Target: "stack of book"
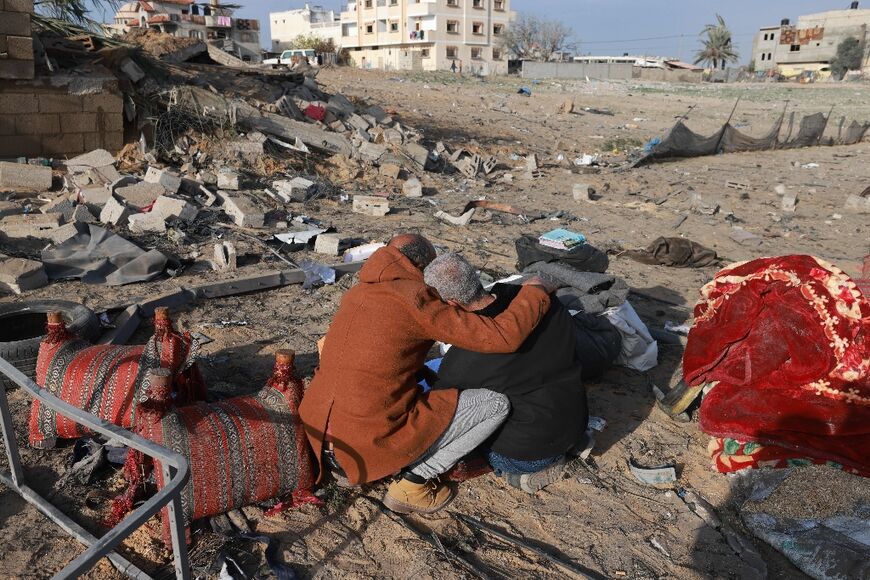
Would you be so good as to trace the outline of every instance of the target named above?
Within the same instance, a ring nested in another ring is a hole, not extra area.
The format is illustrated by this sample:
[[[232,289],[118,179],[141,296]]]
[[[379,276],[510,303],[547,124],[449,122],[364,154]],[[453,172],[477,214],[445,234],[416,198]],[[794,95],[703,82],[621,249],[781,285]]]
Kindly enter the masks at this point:
[[[563,250],[569,250],[585,243],[587,239],[581,234],[558,228],[541,235],[538,240],[540,244],[545,246]]]

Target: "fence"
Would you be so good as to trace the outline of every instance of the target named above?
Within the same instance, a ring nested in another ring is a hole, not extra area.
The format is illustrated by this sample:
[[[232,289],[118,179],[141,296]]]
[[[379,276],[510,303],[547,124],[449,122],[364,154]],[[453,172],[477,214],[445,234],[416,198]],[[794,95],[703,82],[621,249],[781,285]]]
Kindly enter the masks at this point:
[[[114,551],[115,547],[164,507],[168,506],[176,578],[189,580],[190,570],[182,516],[181,491],[189,478],[188,463],[184,457],[121,428],[106,422],[67,403],[42,389],[4,359],[0,357],[0,372],[19,386],[32,397],[70,419],[96,432],[118,441],[149,456],[158,458],[163,466],[165,480],[169,483],[100,539],[92,535],[27,485],[22,465],[5,389],[0,385],[0,422],[10,470],[0,473],[0,481],[89,548],[56,575],[58,579],[77,578],[90,569],[103,557],[107,557],[117,569],[129,577],[141,580],[151,579],[148,575]]]
[[[580,79],[615,80],[631,80],[634,66],[630,63],[588,63],[523,61],[521,77],[526,78]]]

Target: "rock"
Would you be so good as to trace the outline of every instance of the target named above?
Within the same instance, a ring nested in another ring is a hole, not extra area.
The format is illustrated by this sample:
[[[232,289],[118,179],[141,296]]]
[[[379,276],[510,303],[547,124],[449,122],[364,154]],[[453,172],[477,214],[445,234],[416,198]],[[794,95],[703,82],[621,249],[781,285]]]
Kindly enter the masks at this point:
[[[559,112],[563,114],[569,114],[574,112],[574,108],[575,106],[574,101],[569,99],[564,101],[559,108]]]
[[[593,186],[587,183],[576,183],[573,187],[572,193],[575,201],[592,201],[592,196],[596,191]]]
[[[127,222],[132,210],[125,202],[113,196],[111,196],[100,212],[99,221],[105,224],[122,224]]]
[[[197,217],[198,211],[195,206],[183,199],[173,196],[163,195],[156,200],[150,213],[156,213],[164,220],[171,218],[177,218],[186,221],[193,221]]]
[[[50,167],[18,163],[4,162],[0,162],[0,190],[11,191],[40,192],[50,190],[52,186],[52,172]]]
[[[60,226],[63,220],[62,215],[57,213],[51,214],[38,214],[16,215],[8,216],[0,219],[0,232],[11,238],[20,238],[31,237],[48,239],[52,231]]]
[[[166,231],[165,220],[158,214],[152,211],[151,212],[134,214],[128,217],[128,226],[131,232],[136,233],[144,233],[151,232],[160,233]]]
[[[337,256],[339,252],[340,241],[341,239],[339,234],[332,233],[330,234],[325,233],[318,235],[315,241],[314,251],[317,253],[333,256]]]
[[[403,196],[413,198],[418,198],[423,197],[423,189],[422,184],[418,178],[412,177],[406,181],[403,185]]]
[[[5,259],[0,259],[0,283],[6,286],[13,292],[17,294],[30,290],[42,287],[48,285],[48,279],[42,263],[37,261],[20,258],[7,258]]]
[[[177,193],[181,185],[181,178],[177,175],[165,169],[161,169],[154,167],[149,167],[144,178],[144,182],[158,184],[163,186],[167,193],[172,194]]]
[[[166,192],[165,188],[161,185],[156,183],[141,182],[133,185],[117,188],[116,195],[133,208],[140,210],[152,204],[155,200]]]
[[[863,197],[852,194],[847,197],[844,205],[844,209],[851,212],[862,213],[870,213],[870,197]]]
[[[229,169],[222,169],[217,176],[217,185],[218,189],[228,190],[239,191],[239,174]]]
[[[376,217],[381,217],[389,213],[389,204],[387,199],[381,197],[362,195],[355,195],[353,199],[353,212]]]
[[[263,227],[265,219],[264,213],[253,201],[246,197],[238,196],[231,196],[226,192],[222,191],[218,191],[218,195],[223,201],[223,209],[234,221],[237,225],[243,227],[258,228]]]

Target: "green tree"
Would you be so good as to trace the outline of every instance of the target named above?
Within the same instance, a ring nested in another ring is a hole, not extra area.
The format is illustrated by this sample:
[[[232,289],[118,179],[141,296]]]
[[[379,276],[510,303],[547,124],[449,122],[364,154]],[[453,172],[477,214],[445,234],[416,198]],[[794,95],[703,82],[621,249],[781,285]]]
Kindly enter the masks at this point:
[[[318,54],[338,52],[333,39],[325,39],[312,34],[310,35],[298,35],[291,43],[292,48],[297,49],[312,49]]]
[[[863,56],[863,50],[858,39],[853,37],[848,37],[839,43],[834,57],[831,61],[831,70],[833,75],[838,79],[842,79],[845,74],[850,70],[857,70],[861,68]]]
[[[707,35],[702,40],[702,47],[696,54],[695,64],[704,63],[712,66],[713,70],[721,67],[724,71],[727,62],[736,62],[739,56],[732,43],[732,35],[723,18],[716,14],[717,24],[707,24],[699,36]]]

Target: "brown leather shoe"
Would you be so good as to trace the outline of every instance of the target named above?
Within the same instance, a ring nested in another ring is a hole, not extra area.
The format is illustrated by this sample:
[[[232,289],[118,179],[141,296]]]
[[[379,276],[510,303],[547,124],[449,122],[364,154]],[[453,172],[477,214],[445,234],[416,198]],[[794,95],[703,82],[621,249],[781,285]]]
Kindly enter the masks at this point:
[[[455,497],[455,491],[445,484],[441,483],[436,479],[420,484],[402,478],[390,485],[384,499],[384,505],[394,512],[405,514],[412,513],[432,514],[446,507]]]

